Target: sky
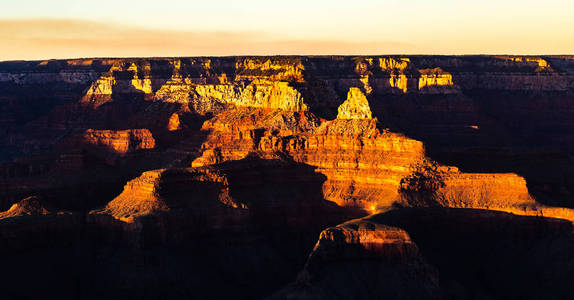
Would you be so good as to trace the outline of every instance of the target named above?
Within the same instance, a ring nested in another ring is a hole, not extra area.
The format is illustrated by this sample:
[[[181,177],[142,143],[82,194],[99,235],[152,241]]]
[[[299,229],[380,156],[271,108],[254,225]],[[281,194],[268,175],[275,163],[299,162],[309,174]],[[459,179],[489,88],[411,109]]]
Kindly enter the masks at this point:
[[[159,56],[281,55],[307,55],[438,54],[574,54],[574,0],[481,0],[291,0],[287,1],[265,0],[190,0],[90,0],[0,0],[0,60],[94,57]]]

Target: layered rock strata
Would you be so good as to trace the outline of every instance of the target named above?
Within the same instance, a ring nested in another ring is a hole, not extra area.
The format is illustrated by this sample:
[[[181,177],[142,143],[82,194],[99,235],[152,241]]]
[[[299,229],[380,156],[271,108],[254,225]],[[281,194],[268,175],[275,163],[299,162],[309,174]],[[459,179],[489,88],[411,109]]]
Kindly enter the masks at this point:
[[[541,80],[547,76],[561,78],[556,83],[570,80],[563,63],[552,67],[552,62],[562,58],[547,59],[539,57],[414,57],[305,58],[301,57],[251,58],[136,59],[114,60],[98,63],[112,67],[89,87],[79,102],[96,111],[89,123],[94,128],[106,128],[105,123],[97,124],[97,117],[103,114],[108,119],[121,114],[127,102],[134,113],[120,126],[149,124],[154,115],[165,115],[163,119],[154,120],[163,131],[177,131],[182,128],[181,119],[184,114],[217,115],[203,125],[203,132],[213,131],[202,145],[202,156],[193,162],[194,167],[242,158],[251,152],[282,153],[296,161],[318,167],[318,171],[328,176],[323,192],[326,198],[346,206],[359,206],[369,211],[389,206],[399,198],[401,180],[414,172],[413,168],[425,159],[423,147],[415,141],[382,129],[383,125],[370,119],[378,115],[382,122],[393,122],[393,116],[386,117],[379,108],[385,94],[408,94],[457,95],[473,89],[496,90],[501,80],[488,80],[488,76],[504,76],[518,81]],[[523,181],[504,174],[492,175],[470,174],[460,175],[458,171],[444,173],[442,183],[446,186],[435,195],[446,205],[491,207],[532,206]],[[138,130],[110,132],[98,129],[86,138],[86,144],[108,149],[121,155],[133,150],[155,148],[155,139],[147,134],[140,139]],[[507,85],[506,90],[549,90],[562,91],[570,86],[546,86],[544,82],[533,81],[523,86]],[[87,68],[97,61],[72,61],[65,64],[71,68]],[[337,113],[337,119],[327,121],[315,116],[323,116],[333,105]],[[514,193],[502,193],[497,191],[505,182],[512,183]],[[474,122],[464,126],[469,131],[481,131],[483,127]],[[466,78],[474,75],[480,86],[469,84]],[[4,82],[17,83],[10,75]],[[460,196],[471,200],[448,200]],[[61,129],[80,123],[70,122]],[[451,102],[444,107],[450,112]],[[471,188],[467,182],[477,183]],[[494,198],[487,201],[478,198]],[[470,112],[477,109],[471,105]]]
[[[333,57],[258,57],[106,59],[0,63],[0,159],[9,163],[2,165],[0,238],[7,274],[19,268],[53,270],[48,261],[80,262],[71,274],[92,274],[70,279],[68,287],[84,280],[114,292],[90,295],[94,297],[190,297],[180,291],[194,291],[199,298],[260,298],[272,294],[301,271],[297,281],[273,296],[279,298],[429,299],[446,290],[445,298],[544,298],[544,290],[568,298],[572,223],[554,218],[573,220],[572,205],[574,167],[570,158],[574,148],[572,97],[574,90],[574,60],[568,56],[391,56]],[[34,272],[36,282],[50,282],[37,290],[56,296],[48,276]],[[30,195],[46,196],[57,208],[48,210],[33,198],[17,201]],[[33,298],[34,292],[8,280],[16,295]],[[335,226],[348,219],[379,212],[385,213]],[[305,266],[304,261],[319,232],[323,231]],[[519,286],[537,286],[537,279],[543,288],[524,291]],[[64,208],[74,207],[74,214],[57,213]],[[104,257],[107,264],[89,264]],[[458,265],[477,272],[460,272]],[[117,295],[118,282],[127,283]],[[115,272],[118,266],[133,273]],[[86,298],[80,291],[71,298]]]
[[[100,130],[88,129],[82,133],[73,135],[68,139],[62,142],[61,148],[65,148],[68,153],[73,149],[76,151],[87,151],[105,160],[108,164],[113,164],[117,159],[139,150],[148,150],[156,148],[156,141],[151,132],[147,129],[111,130]],[[71,154],[65,154],[69,156]]]
[[[425,156],[425,149],[420,142],[377,128],[377,120],[367,118],[370,111],[366,96],[357,89],[351,89],[347,100],[339,108],[339,119],[331,121],[323,121],[310,127],[301,125],[313,124],[303,118],[310,114],[301,114],[299,120],[290,126],[273,122],[253,122],[253,120],[268,120],[274,116],[282,116],[285,121],[287,112],[244,111],[240,114],[236,111],[231,111],[205,124],[203,130],[210,130],[211,134],[202,147],[204,154],[193,162],[193,167],[220,163],[224,161],[240,159],[251,153],[281,154],[295,161],[317,167],[317,171],[325,175],[327,180],[323,185],[323,194],[326,199],[347,207],[358,207],[370,212],[388,208],[395,204],[411,206],[432,206],[484,208],[514,212],[527,215],[552,214],[557,211],[537,204],[530,195],[524,178],[510,174],[464,173],[455,168],[437,165]],[[280,127],[301,128],[301,132],[282,131]],[[553,216],[570,219],[570,213],[563,211]]]

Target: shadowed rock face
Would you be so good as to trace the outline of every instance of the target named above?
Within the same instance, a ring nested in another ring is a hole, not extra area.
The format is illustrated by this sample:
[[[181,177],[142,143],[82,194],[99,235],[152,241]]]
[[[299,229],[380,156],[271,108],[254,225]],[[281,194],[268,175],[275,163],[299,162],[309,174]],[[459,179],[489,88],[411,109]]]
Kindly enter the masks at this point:
[[[493,211],[465,209],[419,209],[396,210],[350,221],[322,232],[316,245],[297,280],[274,295],[271,299],[429,299],[538,299],[542,298],[557,299],[567,298],[570,293],[567,282],[572,280],[571,270],[574,257],[570,253],[573,241],[572,224],[560,219],[525,217]],[[524,285],[531,287],[525,291]]]
[[[570,255],[573,212],[574,144],[574,59],[566,56],[412,56],[332,57],[254,57],[54,60],[39,62],[0,62],[0,250],[7,274],[22,274],[22,269],[37,270],[29,282],[42,283],[42,296],[55,297],[62,286],[73,286],[62,298],[234,298],[387,299],[566,298],[572,269]],[[40,296],[11,277],[2,275],[3,290],[11,298]],[[103,290],[93,294],[87,287],[93,282]],[[55,277],[38,270],[61,269]],[[535,287],[527,293],[519,289],[522,283]]]
[[[438,299],[440,295],[438,284],[438,275],[434,269],[426,263],[420,254],[417,246],[411,239],[407,232],[399,228],[361,220],[357,220],[344,223],[336,227],[328,228],[322,232],[316,245],[309,257],[304,269],[299,275],[297,281],[271,297],[271,299],[394,299]]]
[[[406,209],[371,216],[366,219],[370,222],[380,223],[400,227],[407,231],[418,246],[423,257],[432,265],[437,267],[441,287],[445,298],[462,299],[484,297],[495,299],[561,299],[569,297],[570,291],[565,287],[572,279],[572,258],[571,252],[573,239],[571,223],[558,219],[536,217],[525,217],[504,213],[480,210],[456,209]],[[524,286],[531,287],[525,291]]]

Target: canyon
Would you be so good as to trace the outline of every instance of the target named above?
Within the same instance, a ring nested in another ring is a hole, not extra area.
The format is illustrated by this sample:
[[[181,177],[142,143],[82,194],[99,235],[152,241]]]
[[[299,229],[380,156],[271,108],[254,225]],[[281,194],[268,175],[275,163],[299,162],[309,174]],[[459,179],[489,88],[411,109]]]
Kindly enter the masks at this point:
[[[574,57],[563,56],[396,56],[306,56],[153,58],[106,58],[0,62],[0,260],[4,266],[0,285],[8,299],[47,297],[94,299],[107,298],[300,299],[567,299],[573,275],[574,215]]]

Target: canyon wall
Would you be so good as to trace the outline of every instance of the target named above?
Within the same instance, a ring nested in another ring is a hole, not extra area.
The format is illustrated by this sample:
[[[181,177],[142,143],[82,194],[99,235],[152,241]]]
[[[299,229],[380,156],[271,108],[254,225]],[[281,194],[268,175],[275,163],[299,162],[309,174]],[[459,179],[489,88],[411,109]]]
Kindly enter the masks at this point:
[[[184,248],[199,254],[192,259],[183,254],[172,263],[192,273],[191,278],[210,278],[210,286],[186,281],[180,284],[206,297],[242,295],[244,299],[306,297],[321,299],[367,299],[379,295],[403,299],[440,298],[445,290],[467,299],[483,297],[473,291],[504,293],[489,281],[469,273],[459,280],[445,256],[436,255],[426,247],[447,252],[464,229],[479,230],[476,244],[467,239],[461,249],[486,255],[489,243],[498,247],[493,262],[503,262],[508,255],[501,240],[509,239],[522,258],[532,258],[530,250],[539,253],[546,243],[570,245],[571,222],[574,218],[574,58],[566,56],[336,56],[276,57],[227,57],[88,59],[0,63],[0,239],[14,246],[6,248],[7,258],[32,244],[50,248],[49,238],[55,233],[57,247],[65,247],[76,239],[74,256],[85,262],[111,249],[122,249],[107,262],[148,255],[158,260],[157,269],[172,274],[158,252]],[[160,295],[151,286],[140,289],[129,279],[128,295]],[[558,282],[567,281],[567,268],[553,265]],[[480,271],[492,275],[495,265],[485,256]],[[233,283],[227,292],[217,280],[223,273]],[[140,265],[124,262],[138,278]],[[461,232],[447,226],[451,221],[461,226]],[[229,265],[240,264],[244,268],[230,272]],[[443,284],[438,278],[444,273],[449,281]],[[449,243],[429,242],[429,236]],[[454,255],[459,263],[468,263],[461,256]],[[90,279],[112,286],[96,276]],[[158,286],[169,286],[160,277]],[[268,282],[264,288],[252,282]],[[431,232],[435,223],[441,232]],[[247,283],[243,272],[251,272]],[[268,276],[276,268],[278,276]],[[208,256],[214,264],[203,261]]]
[[[286,155],[295,161],[317,167],[328,178],[323,188],[325,198],[345,206],[357,206],[370,211],[400,202],[399,187],[402,179],[408,176],[430,156],[443,157],[453,150],[491,147],[502,138],[499,127],[494,138],[491,131],[496,124],[480,116],[482,104],[474,93],[556,93],[565,98],[573,86],[573,76],[569,71],[571,62],[562,57],[484,56],[453,57],[445,56],[387,57],[269,57],[82,60],[4,63],[2,71],[2,86],[22,87],[43,82],[33,79],[41,75],[46,77],[44,84],[84,84],[84,89],[74,101],[66,101],[25,124],[10,124],[13,130],[2,135],[4,144],[14,152],[29,153],[61,151],[61,141],[76,140],[70,148],[81,149],[80,143],[110,150],[121,156],[132,150],[174,147],[171,131],[179,131],[185,123],[180,116],[202,116],[207,122],[187,125],[187,129],[201,127],[204,141],[193,135],[196,158],[180,158],[180,162],[192,160],[192,166],[203,166],[246,157],[251,152]],[[447,199],[460,196],[477,205],[479,197],[502,198],[490,201],[498,206],[512,206],[501,203],[529,204],[526,182],[512,179],[512,175],[458,175],[457,171],[448,174],[441,184],[459,187],[440,193],[441,202],[453,206],[457,201]],[[506,183],[516,186],[516,194],[493,191]],[[480,182],[479,187],[465,194],[467,182]],[[412,114],[412,120],[401,119],[398,114]],[[82,142],[79,134],[69,132],[84,130]],[[426,117],[424,129],[417,121]],[[149,130],[142,139],[138,130]],[[492,170],[502,174],[512,170]],[[109,162],[116,159],[99,155]],[[416,139],[401,136],[403,132]],[[447,139],[455,145],[445,145]],[[467,169],[465,161],[460,167]]]

